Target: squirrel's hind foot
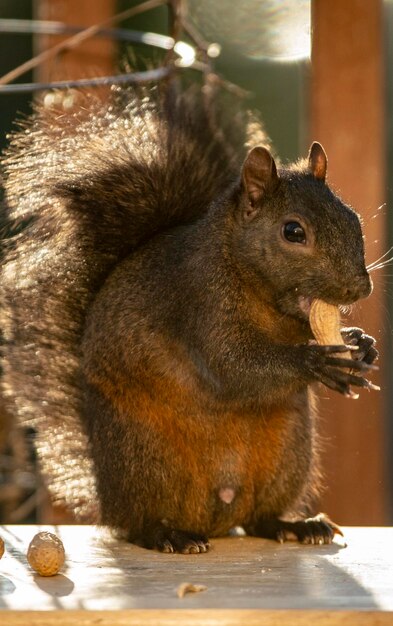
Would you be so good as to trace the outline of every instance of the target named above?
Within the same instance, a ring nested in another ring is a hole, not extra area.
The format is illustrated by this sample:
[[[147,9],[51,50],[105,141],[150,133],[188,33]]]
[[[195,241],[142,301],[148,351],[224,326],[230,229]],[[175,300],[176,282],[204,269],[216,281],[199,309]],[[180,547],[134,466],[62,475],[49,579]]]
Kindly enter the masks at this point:
[[[260,520],[256,526],[252,534],[257,536],[277,540],[280,544],[290,540],[296,540],[304,544],[314,544],[318,545],[327,544],[331,544],[336,534],[343,536],[341,529],[324,514],[321,513],[314,517],[293,522],[290,522],[278,519],[268,519]]]
[[[207,536],[187,531],[175,529],[163,523],[158,523],[144,532],[142,540],[142,545],[149,549],[154,549],[166,553],[194,554],[207,552],[210,548],[210,544]]]

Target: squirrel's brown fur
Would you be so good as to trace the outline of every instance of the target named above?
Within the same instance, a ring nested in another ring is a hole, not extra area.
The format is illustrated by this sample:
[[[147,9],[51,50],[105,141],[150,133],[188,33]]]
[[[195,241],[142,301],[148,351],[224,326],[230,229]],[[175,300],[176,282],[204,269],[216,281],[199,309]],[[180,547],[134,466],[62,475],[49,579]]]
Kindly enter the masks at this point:
[[[36,427],[38,453],[55,495],[69,503],[81,518],[102,521],[120,530],[131,540],[164,550],[203,551],[208,546],[206,536],[222,534],[237,524],[258,535],[281,537],[285,529],[279,519],[302,514],[316,493],[319,477],[313,403],[309,384],[317,379],[345,394],[353,380],[339,362],[307,343],[312,334],[298,300],[319,297],[338,304],[351,302],[370,293],[358,217],[323,182],[327,162],[322,149],[313,147],[309,161],[277,172],[274,161],[265,148],[255,148],[241,166],[248,148],[261,142],[261,130],[250,138],[245,115],[213,116],[194,91],[167,105],[151,98],[132,97],[122,89],[108,106],[81,106],[81,113],[62,118],[43,111],[13,139],[4,163],[8,236],[2,274],[2,326],[4,334],[3,392],[13,412]],[[286,241],[281,229],[300,220],[307,233],[307,246]],[[320,520],[314,536],[331,539],[335,525]],[[304,538],[301,522],[296,536]]]

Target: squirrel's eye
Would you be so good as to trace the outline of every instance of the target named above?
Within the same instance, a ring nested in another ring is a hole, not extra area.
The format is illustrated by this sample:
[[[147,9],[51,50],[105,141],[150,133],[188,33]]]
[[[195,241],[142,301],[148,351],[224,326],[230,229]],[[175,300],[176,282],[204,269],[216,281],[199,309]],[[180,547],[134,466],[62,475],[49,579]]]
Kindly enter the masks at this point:
[[[283,232],[284,238],[288,241],[292,243],[305,244],[306,242],[306,236],[304,228],[296,221],[291,221],[284,224],[283,228]]]

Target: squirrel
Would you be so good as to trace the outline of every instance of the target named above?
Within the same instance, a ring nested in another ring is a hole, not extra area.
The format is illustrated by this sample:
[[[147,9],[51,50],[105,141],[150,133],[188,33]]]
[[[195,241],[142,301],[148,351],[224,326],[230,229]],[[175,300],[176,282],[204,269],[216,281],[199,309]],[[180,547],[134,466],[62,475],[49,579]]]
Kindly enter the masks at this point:
[[[363,237],[358,214],[339,199],[326,183],[327,157],[320,143],[313,142],[307,159],[279,168],[260,125],[247,114],[226,109],[226,103],[207,104],[196,89],[171,99],[121,88],[114,91],[106,104],[80,93],[80,107],[68,114],[40,107],[12,138],[3,158],[3,258],[1,270],[2,392],[9,411],[34,428],[42,470],[57,501],[66,502],[81,520],[106,524],[131,542],[164,552],[203,553],[210,548],[210,539],[240,525],[248,534],[284,541],[294,538],[304,543],[330,543],[341,529],[325,515],[309,516],[320,486],[315,384],[319,383],[350,397],[352,386],[373,387],[364,376],[377,356],[374,339],[357,328],[342,331],[346,344],[358,349],[352,360],[339,356],[348,346],[321,346],[312,341],[308,315],[314,297],[336,305],[348,305],[371,294],[372,285],[365,265]]]

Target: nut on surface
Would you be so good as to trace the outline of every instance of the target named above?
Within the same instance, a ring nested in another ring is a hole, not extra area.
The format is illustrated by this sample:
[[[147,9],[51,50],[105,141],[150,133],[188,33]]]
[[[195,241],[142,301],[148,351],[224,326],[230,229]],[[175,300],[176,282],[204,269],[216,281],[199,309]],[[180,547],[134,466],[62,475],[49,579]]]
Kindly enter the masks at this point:
[[[4,541],[0,536],[0,559],[1,559],[4,553],[5,549]]]
[[[55,535],[49,532],[44,531],[35,535],[30,543],[27,554],[27,559],[31,567],[38,573],[43,576],[52,576],[58,573],[65,561],[65,554],[64,547],[60,539]]]

